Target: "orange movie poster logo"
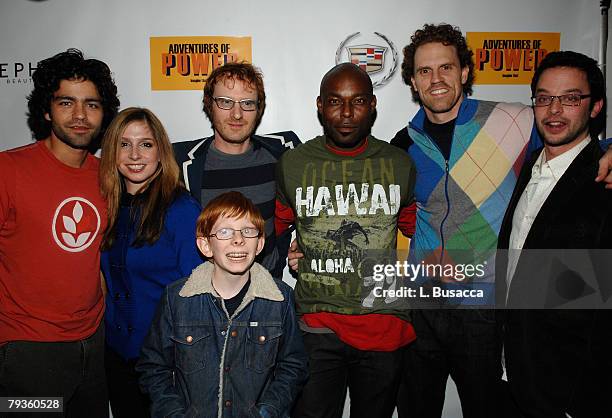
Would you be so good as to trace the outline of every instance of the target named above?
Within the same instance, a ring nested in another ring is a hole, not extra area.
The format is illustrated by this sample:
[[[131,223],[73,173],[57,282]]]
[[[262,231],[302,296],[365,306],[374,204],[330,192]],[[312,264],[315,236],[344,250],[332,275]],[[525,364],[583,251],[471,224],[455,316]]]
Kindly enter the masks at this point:
[[[252,50],[250,37],[234,37],[201,36],[197,37],[150,37],[151,90],[201,90],[211,71],[220,66],[230,62],[251,62]]]
[[[468,44],[474,53],[475,71],[475,84],[530,84],[534,71],[542,60],[549,52],[558,51],[560,47],[560,33],[520,32],[467,32],[466,36]]]

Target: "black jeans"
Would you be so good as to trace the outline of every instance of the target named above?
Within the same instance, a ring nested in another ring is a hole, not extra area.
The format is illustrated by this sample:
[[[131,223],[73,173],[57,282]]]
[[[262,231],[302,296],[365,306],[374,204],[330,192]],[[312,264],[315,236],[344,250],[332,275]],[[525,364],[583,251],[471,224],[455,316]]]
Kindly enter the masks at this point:
[[[104,369],[104,326],[103,322],[92,336],[82,340],[70,342],[47,342],[13,341],[0,347],[0,396],[31,397],[63,397],[64,407],[64,414],[40,413],[9,414],[13,417],[31,417],[104,418],[108,417],[108,400]]]
[[[390,352],[362,351],[345,344],[334,333],[324,334],[304,333],[303,338],[309,358],[310,377],[297,401],[291,416],[295,418],[334,418],[341,417],[348,387],[350,399],[350,418],[387,418],[392,416],[401,370],[401,350]]]
[[[413,324],[417,337],[416,341],[404,348],[404,372],[398,396],[398,414],[400,418],[440,418],[442,413],[448,376],[450,375],[456,384],[462,408],[463,418],[489,418],[501,416],[500,401],[502,392],[501,379],[501,328],[495,319],[495,311],[491,310],[461,309],[442,309],[438,310],[421,310],[413,311]]]
[[[612,406],[610,399],[612,391],[612,334],[609,329],[612,319],[612,311],[606,309],[598,310],[573,310],[509,310],[504,343],[509,386],[513,399],[520,413],[515,416],[545,418],[565,418],[567,413],[575,418],[609,417]]]
[[[105,355],[105,363],[108,391],[111,409],[114,418],[149,418],[151,415],[149,397],[140,391],[138,381],[140,374],[135,369],[136,359],[127,361],[125,360],[110,348],[106,346]]]

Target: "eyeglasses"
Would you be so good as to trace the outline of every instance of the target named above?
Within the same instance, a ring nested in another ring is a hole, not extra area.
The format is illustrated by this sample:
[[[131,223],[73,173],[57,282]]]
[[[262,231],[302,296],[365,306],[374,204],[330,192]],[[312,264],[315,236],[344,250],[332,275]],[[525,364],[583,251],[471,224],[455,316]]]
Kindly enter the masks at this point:
[[[566,106],[580,106],[582,99],[587,98],[592,96],[589,94],[585,94],[572,93],[568,94],[556,96],[544,95],[538,95],[531,98],[532,100],[533,106],[540,107],[550,106],[555,98],[559,99],[560,104]]]
[[[226,97],[213,97],[213,99],[219,108],[225,110],[230,110],[234,107],[235,103],[238,103],[243,111],[253,111],[257,110],[258,106],[258,101],[253,99],[234,100],[230,98]]]
[[[228,240],[233,238],[235,232],[239,232],[243,238],[254,238],[259,237],[260,233],[258,229],[250,227],[246,227],[241,229],[225,228],[220,229],[213,234],[210,234],[209,237],[215,237],[220,240]]]

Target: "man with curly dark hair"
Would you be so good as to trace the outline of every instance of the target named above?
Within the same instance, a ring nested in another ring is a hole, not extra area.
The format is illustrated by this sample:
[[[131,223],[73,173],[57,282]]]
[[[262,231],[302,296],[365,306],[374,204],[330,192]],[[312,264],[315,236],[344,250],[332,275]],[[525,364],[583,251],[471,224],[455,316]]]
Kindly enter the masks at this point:
[[[458,29],[448,24],[442,24],[438,25],[426,24],[423,29],[417,30],[411,38],[412,42],[403,49],[404,59],[402,63],[402,79],[411,88],[413,99],[416,103],[424,104],[423,100],[420,96],[415,86],[412,85],[412,79],[415,72],[415,55],[418,48],[423,45],[434,43],[440,43],[446,46],[454,46],[461,70],[467,69],[465,79],[462,83],[462,91],[467,97],[473,93],[472,87],[474,80],[474,72],[473,53],[468,46],[466,40]]]
[[[498,398],[502,373],[499,328],[493,309],[477,309],[484,307],[492,308],[495,303],[495,253],[501,223],[520,169],[528,155],[541,145],[530,107],[517,103],[490,102],[471,99],[474,70],[472,54],[459,28],[446,24],[427,24],[414,33],[409,44],[403,50],[402,76],[421,108],[406,128],[401,129],[391,142],[407,151],[414,160],[417,170],[415,193],[417,203],[415,235],[411,239],[411,254],[415,263],[425,260],[437,260],[443,265],[458,263],[485,267],[479,280],[448,277],[422,279],[430,286],[453,291],[471,289],[482,291],[483,297],[465,298],[447,297],[424,309],[413,311],[412,321],[418,339],[406,348],[404,381],[398,397],[399,417],[438,418],[442,413],[448,375],[456,382],[464,418],[499,416]],[[608,172],[611,151],[600,162],[600,181]]]
[[[0,153],[0,396],[23,397],[62,397],[65,416],[108,417],[108,402],[104,371],[104,337],[102,324],[104,300],[100,277],[100,245],[106,222],[106,206],[101,196],[98,183],[98,159],[90,153],[118,110],[117,89],[107,65],[99,60],[85,59],[79,50],[69,49],[39,63],[33,75],[34,88],[28,99],[28,121],[35,143]]]
[[[69,49],[64,52],[42,61],[38,65],[38,70],[33,75],[34,89],[28,98],[28,107],[27,122],[35,140],[41,140],[49,138],[53,130],[53,121],[48,116],[54,96],[60,87],[61,81],[74,80],[89,81],[95,86],[100,99],[99,103],[102,108],[102,121],[97,131],[84,136],[82,141],[87,143],[87,148],[95,149],[108,126],[117,113],[119,106],[119,100],[117,96],[117,88],[112,78],[110,70],[104,62],[94,59],[84,59],[82,52],[76,49]],[[62,134],[58,138],[63,141]]]

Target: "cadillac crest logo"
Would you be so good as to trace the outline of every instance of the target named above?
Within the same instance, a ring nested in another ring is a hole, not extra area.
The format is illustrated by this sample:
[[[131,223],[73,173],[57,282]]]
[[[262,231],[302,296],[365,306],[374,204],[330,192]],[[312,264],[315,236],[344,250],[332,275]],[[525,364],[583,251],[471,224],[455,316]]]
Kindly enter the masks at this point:
[[[372,37],[370,43],[366,43],[351,45],[346,45],[351,41],[361,35],[361,32],[355,32],[341,42],[336,52],[335,62],[338,64],[342,62],[351,62],[361,68],[369,74],[372,79],[374,89],[375,88],[385,85],[393,76],[397,69],[398,63],[398,56],[397,51],[393,43],[384,35],[378,32],[374,32],[377,38]],[[373,44],[378,39],[383,39],[388,46],[379,45]]]

